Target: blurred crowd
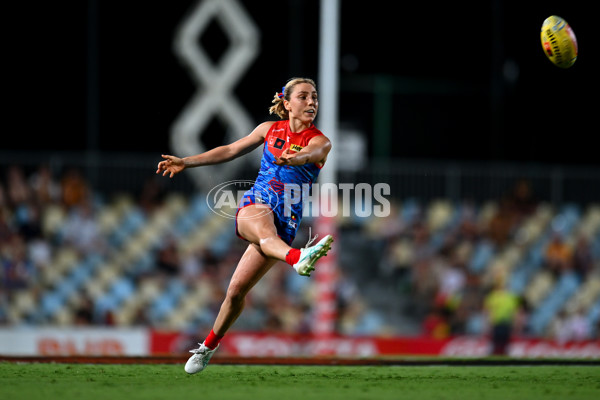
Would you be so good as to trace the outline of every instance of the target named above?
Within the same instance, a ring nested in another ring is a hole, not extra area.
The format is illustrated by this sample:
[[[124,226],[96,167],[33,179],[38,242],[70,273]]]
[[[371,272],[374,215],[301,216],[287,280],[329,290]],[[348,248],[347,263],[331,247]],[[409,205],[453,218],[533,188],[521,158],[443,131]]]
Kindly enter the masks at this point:
[[[459,205],[453,222],[444,229],[437,229],[435,215],[427,214],[424,208],[418,206],[407,215],[373,221],[367,231],[373,240],[380,241],[383,254],[379,269],[382,280],[391,279],[400,291],[404,291],[409,301],[405,311],[412,314],[421,322],[421,333],[436,338],[445,338],[455,335],[494,335],[495,331],[505,330],[501,334],[504,338],[532,336],[527,322],[532,308],[523,295],[510,292],[507,269],[474,271],[470,266],[475,247],[484,241],[498,254],[518,240],[519,230],[537,209],[538,205],[528,180],[518,180],[510,191],[485,211],[482,206],[466,201]],[[593,256],[588,235],[575,232],[574,244],[568,243],[561,229],[552,229],[551,239],[542,251],[542,270],[550,272],[555,280],[564,274],[574,273],[581,285],[593,271],[598,272],[599,265]],[[581,310],[569,313],[563,309],[547,328],[547,337],[562,341],[591,339],[597,337],[599,326],[591,326]],[[497,353],[502,354],[505,349],[498,349]]]
[[[509,335],[527,335],[527,319],[531,310],[524,298],[510,293],[505,275],[497,274],[489,278],[469,270],[468,263],[474,247],[481,241],[489,241],[497,251],[512,242],[517,229],[538,207],[528,182],[520,181],[485,214],[478,205],[466,201],[457,206],[458,216],[448,228],[437,229],[435,217],[424,213],[424,205],[416,203],[412,213],[394,203],[390,217],[369,219],[360,224],[360,231],[346,221],[340,221],[339,235],[359,235],[374,248],[378,265],[367,265],[382,285],[392,286],[405,305],[403,312],[419,324],[420,334],[436,338],[445,338],[454,335],[485,335],[510,330]],[[7,309],[20,290],[32,290],[39,297],[45,288],[40,279],[41,271],[53,267],[53,260],[59,249],[69,247],[81,255],[98,254],[103,256],[113,251],[100,229],[98,216],[106,200],[93,190],[80,169],[68,168],[57,174],[46,164],[26,173],[20,166],[11,166],[1,172],[0,181],[0,324],[8,324]],[[234,239],[225,252],[215,252],[205,247],[182,251],[176,237],[167,237],[153,255],[153,268],[141,272],[133,278],[135,287],[140,288],[146,280],[178,281],[188,288],[196,285],[210,288],[210,298],[193,322],[194,329],[205,330],[209,328],[219,307],[232,272],[246,245],[243,241]],[[304,333],[311,330],[311,305],[315,300],[314,285],[282,264],[273,268],[248,296],[246,309],[235,329]],[[361,285],[350,272],[352,268],[342,262],[339,267],[337,325],[338,333],[354,335],[365,334],[375,335],[394,334],[394,327],[386,323],[386,316],[373,307],[371,299],[361,291]],[[571,247],[557,231],[544,252],[544,268],[556,276],[573,271],[582,282],[595,268],[588,237],[580,236]],[[598,327],[586,326],[586,319],[579,313],[569,314],[561,313],[552,323],[547,336],[561,341],[589,339],[597,335]],[[99,311],[93,295],[82,291],[74,303],[73,324],[106,325],[116,324],[112,310]],[[135,195],[136,206],[147,216],[160,209],[167,194],[156,179],[149,179],[141,192]],[[151,325],[155,323],[145,306],[140,305],[132,324]],[[65,217],[58,225],[49,210],[59,210]],[[299,240],[306,234],[308,219],[303,225]],[[345,248],[343,252],[352,253],[353,249]]]
[[[36,278],[40,270],[50,267],[55,244],[47,228],[50,221],[44,221],[44,212],[51,206],[59,206],[74,213],[64,228],[64,244],[76,247],[83,251],[95,251],[95,224],[90,214],[91,191],[82,174],[76,169],[70,169],[63,174],[60,180],[55,179],[49,166],[41,165],[33,172],[26,176],[24,169],[18,166],[10,166],[4,173],[0,182],[0,259],[2,263],[2,273],[1,277],[3,297],[15,290],[36,284]],[[87,208],[87,220],[84,214]]]

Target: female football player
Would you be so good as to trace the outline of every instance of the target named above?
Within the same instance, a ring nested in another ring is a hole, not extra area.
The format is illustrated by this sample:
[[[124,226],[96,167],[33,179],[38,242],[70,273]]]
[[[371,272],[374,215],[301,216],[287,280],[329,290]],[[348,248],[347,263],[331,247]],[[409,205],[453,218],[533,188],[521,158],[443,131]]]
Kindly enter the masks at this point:
[[[172,177],[184,169],[227,162],[248,153],[264,143],[260,170],[253,187],[245,193],[238,207],[236,218],[236,234],[249,243],[233,274],[224,299],[211,331],[199,348],[190,351],[192,355],[185,365],[185,371],[191,374],[202,371],[207,365],[224,335],[242,312],[246,295],[277,261],[284,261],[291,265],[299,275],[309,276],[317,260],[327,254],[333,241],[332,235],[327,235],[314,246],[308,247],[316,237],[310,240],[306,247],[299,249],[291,247],[302,217],[302,201],[291,202],[285,197],[291,193],[285,187],[292,184],[294,188],[309,186],[315,182],[331,148],[331,142],[315,126],[313,122],[317,115],[318,101],[316,86],[311,78],[294,78],[287,82],[280,93],[276,93],[269,111],[279,116],[282,120],[264,122],[259,125],[247,136],[227,145],[221,146],[197,155],[181,158],[170,155],[162,155],[164,160],[159,162],[157,172]]]

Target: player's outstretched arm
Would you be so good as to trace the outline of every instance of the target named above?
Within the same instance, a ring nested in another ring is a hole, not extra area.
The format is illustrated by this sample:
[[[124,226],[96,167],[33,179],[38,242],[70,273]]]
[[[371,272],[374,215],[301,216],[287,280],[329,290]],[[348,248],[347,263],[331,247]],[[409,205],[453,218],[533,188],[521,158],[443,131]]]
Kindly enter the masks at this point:
[[[170,178],[187,168],[190,168],[227,162],[246,154],[260,146],[264,141],[265,136],[273,122],[272,120],[261,124],[248,135],[230,144],[217,147],[206,152],[196,155],[182,158],[170,155],[162,155],[164,160],[159,162],[156,173],[164,176],[169,175]]]

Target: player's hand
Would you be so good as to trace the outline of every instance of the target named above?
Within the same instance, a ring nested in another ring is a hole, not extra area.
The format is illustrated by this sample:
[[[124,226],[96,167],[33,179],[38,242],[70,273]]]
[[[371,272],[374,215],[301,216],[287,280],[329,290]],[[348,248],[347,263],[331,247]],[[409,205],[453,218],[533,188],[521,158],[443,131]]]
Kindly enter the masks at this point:
[[[182,159],[178,157],[169,155],[164,155],[163,153],[162,157],[166,160],[159,162],[156,173],[158,174],[162,172],[162,176],[166,176],[168,173],[170,178],[173,178],[174,175],[180,172],[185,169],[185,165]]]
[[[299,165],[296,163],[294,163],[296,156],[297,153],[290,153],[289,149],[285,149],[281,154],[275,161],[274,163],[277,165]]]

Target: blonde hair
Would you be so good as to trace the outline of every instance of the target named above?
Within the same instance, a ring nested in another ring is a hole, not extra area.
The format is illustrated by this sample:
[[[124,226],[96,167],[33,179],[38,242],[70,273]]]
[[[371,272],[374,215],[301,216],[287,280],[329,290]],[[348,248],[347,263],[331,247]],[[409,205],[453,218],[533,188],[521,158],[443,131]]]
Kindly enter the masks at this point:
[[[306,83],[312,85],[316,89],[316,85],[313,79],[307,78],[296,77],[289,80],[283,88],[281,93],[275,93],[274,97],[272,101],[273,105],[269,109],[269,113],[278,115],[282,119],[289,119],[289,112],[285,108],[284,104],[284,100],[289,100],[294,88],[297,84]]]

